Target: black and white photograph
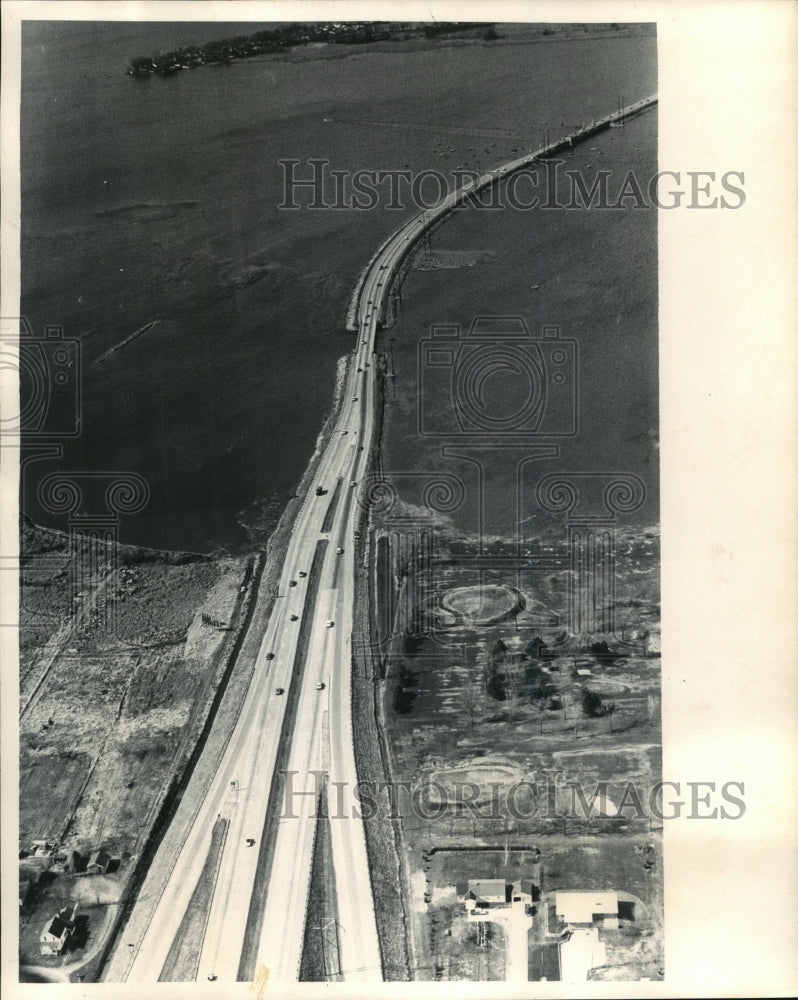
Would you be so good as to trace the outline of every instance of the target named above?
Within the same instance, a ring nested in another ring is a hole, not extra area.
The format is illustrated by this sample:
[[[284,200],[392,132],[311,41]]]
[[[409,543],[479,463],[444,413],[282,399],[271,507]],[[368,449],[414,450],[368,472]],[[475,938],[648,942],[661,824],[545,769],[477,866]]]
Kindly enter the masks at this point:
[[[796,932],[795,777],[795,340],[795,193],[794,106],[796,10],[783,3],[718,4],[691,15],[685,3],[394,4],[4,3],[1,624],[3,659],[3,972],[9,990],[179,996],[192,983],[201,996],[366,995],[564,996],[788,996],[795,987]],[[748,66],[734,63],[759,16],[763,33]],[[700,131],[717,115],[725,146]]]

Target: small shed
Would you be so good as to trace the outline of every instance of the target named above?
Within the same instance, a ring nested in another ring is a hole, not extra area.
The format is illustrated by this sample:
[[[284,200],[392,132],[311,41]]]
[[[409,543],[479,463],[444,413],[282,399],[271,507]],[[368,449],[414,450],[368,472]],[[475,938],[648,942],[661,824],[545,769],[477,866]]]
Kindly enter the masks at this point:
[[[106,874],[111,863],[112,859],[108,851],[101,847],[90,855],[86,870],[89,874]]]

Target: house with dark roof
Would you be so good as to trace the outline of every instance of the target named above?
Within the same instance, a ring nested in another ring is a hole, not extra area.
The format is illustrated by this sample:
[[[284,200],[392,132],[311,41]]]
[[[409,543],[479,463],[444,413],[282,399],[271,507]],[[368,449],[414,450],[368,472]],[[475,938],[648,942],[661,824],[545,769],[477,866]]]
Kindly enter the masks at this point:
[[[40,936],[40,951],[43,956],[57,956],[62,954],[70,937],[74,930],[77,911],[77,903],[70,907],[65,907],[56,915],[46,922]]]
[[[108,851],[102,848],[95,851],[90,855],[86,870],[87,874],[106,874],[110,865],[112,860]]]
[[[512,886],[507,884],[504,879],[472,879],[465,882],[458,883],[456,887],[459,900],[465,903],[467,909],[477,908],[482,909],[493,907],[503,907],[511,903],[511,896]]]
[[[456,884],[457,899],[465,904],[467,910],[472,913],[481,913],[487,910],[501,908],[518,904],[529,906],[539,898],[539,888],[533,878],[523,878],[510,883],[503,879],[473,879]]]

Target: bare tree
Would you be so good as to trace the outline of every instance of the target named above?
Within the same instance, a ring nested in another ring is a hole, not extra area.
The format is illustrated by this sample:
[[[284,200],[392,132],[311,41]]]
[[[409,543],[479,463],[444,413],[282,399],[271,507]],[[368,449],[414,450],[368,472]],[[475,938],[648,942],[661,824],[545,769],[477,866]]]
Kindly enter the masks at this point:
[[[549,703],[549,697],[543,696],[534,700],[533,704],[538,714],[540,726],[539,729],[541,737],[543,734],[543,723],[547,709],[548,711]]]
[[[495,680],[497,672],[497,651],[495,646],[494,649],[485,653],[482,663],[482,671],[483,685],[486,693],[490,693],[492,684]]]
[[[574,701],[576,709],[574,720],[574,740],[578,739],[579,729],[582,713],[581,700],[574,695]]]
[[[567,709],[570,703],[568,696],[571,686],[571,680],[568,674],[567,668],[564,660],[561,660],[556,673],[553,677],[557,690],[557,696],[564,714],[563,718],[567,718]]]
[[[504,693],[507,706],[507,712],[508,722],[512,724],[517,708],[522,678],[522,668],[520,663],[510,659],[505,665],[504,682]]]
[[[470,725],[474,726],[477,712],[479,705],[479,695],[478,686],[470,675],[466,679],[461,690],[461,702],[464,709],[469,717]]]
[[[491,650],[491,659],[496,667],[502,666],[507,658],[507,647],[503,640],[498,639]]]
[[[617,707],[615,703],[605,703],[603,706],[603,714],[608,718],[609,730],[611,734],[613,732],[612,725],[612,718],[616,711]]]

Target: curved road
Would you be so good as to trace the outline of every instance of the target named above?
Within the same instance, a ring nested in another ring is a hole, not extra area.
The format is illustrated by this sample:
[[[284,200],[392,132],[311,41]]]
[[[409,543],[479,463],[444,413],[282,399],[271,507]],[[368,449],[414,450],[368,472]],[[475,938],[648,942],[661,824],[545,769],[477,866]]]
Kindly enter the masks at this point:
[[[372,364],[378,324],[384,318],[390,286],[408,252],[425,231],[474,192],[506,176],[656,103],[650,96],[545,147],[488,172],[446,196],[439,204],[408,220],[378,249],[356,293],[358,338],[345,381],[343,399],[331,436],[292,532],[275,604],[241,713],[222,760],[143,937],[132,956],[127,982],[157,982],[206,860],[215,821],[221,814],[229,823],[200,956],[198,978],[223,983],[237,980],[259,852],[246,842],[262,832],[287,702],[276,688],[290,689],[298,637],[304,615],[312,620],[287,770],[294,771],[294,792],[314,789],[312,771],[329,771],[329,781],[344,782],[350,791],[357,783],[351,716],[351,644],[355,575],[356,491],[367,470],[374,427],[375,371]],[[271,982],[296,982],[299,973],[314,843],[316,802],[314,796],[294,794],[289,811],[282,805],[256,967],[268,969]],[[345,820],[331,821],[342,972],[346,981],[380,981],[382,973],[363,822],[349,811]],[[308,577],[319,541],[328,541],[314,606],[308,599]],[[322,531],[332,501],[337,501],[330,532]],[[328,491],[317,497],[316,486]]]

